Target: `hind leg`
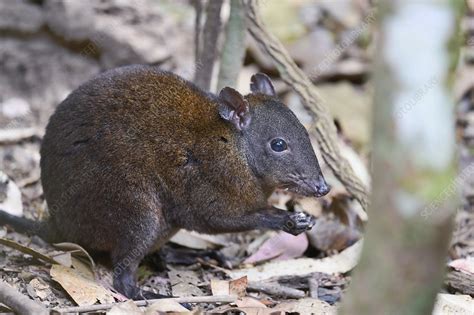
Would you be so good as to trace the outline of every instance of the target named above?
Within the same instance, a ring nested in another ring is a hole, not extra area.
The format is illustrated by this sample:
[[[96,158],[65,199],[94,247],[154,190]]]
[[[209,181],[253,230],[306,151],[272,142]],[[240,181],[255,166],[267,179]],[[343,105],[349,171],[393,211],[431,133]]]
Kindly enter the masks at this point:
[[[140,262],[150,249],[146,242],[137,242],[125,241],[112,253],[113,273],[113,285],[116,290],[127,297],[135,299],[139,296],[140,290],[136,283],[135,275]]]
[[[156,244],[165,242],[172,234],[169,228],[161,227],[153,227],[146,229],[141,225],[141,230],[131,233],[117,243],[118,246],[112,251],[111,255],[113,267],[113,285],[116,290],[127,297],[132,299],[157,298],[164,297],[150,292],[142,292],[136,282],[136,272],[141,261],[145,256],[156,248]]]
[[[159,298],[163,296],[149,292],[142,292],[136,282],[136,275],[139,264],[146,255],[154,249],[156,243],[154,240],[168,239],[170,233],[167,231],[160,231],[156,238],[149,237],[153,234],[146,233],[143,230],[140,237],[122,241],[117,248],[112,251],[112,256],[114,287],[117,291],[129,298],[136,300],[155,298]]]

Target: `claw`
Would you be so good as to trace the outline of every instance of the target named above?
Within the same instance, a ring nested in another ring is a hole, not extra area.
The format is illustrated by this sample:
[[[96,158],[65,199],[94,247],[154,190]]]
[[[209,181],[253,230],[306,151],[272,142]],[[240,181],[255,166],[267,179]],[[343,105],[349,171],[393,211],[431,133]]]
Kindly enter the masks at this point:
[[[298,212],[289,216],[289,220],[290,219],[287,223],[284,228],[285,231],[294,235],[297,235],[305,231],[310,229],[314,226],[315,222],[314,218],[313,217],[302,212]]]

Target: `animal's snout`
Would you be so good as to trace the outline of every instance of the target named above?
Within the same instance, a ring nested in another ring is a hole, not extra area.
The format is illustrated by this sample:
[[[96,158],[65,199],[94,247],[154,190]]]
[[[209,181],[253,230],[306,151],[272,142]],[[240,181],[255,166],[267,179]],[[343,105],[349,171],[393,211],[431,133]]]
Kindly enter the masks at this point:
[[[321,197],[329,193],[330,189],[331,189],[330,185],[326,182],[323,176],[319,176],[319,178],[318,179],[314,181],[313,185],[312,185],[315,192],[316,197]]]

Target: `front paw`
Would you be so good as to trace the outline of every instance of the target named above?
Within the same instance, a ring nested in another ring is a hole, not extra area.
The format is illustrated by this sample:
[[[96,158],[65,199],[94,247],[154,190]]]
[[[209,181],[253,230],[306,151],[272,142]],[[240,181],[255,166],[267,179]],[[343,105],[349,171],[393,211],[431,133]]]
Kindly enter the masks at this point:
[[[283,229],[284,231],[293,235],[297,235],[307,230],[309,230],[313,227],[315,223],[315,219],[311,216],[302,212],[297,212],[288,216],[288,220],[286,221]]]

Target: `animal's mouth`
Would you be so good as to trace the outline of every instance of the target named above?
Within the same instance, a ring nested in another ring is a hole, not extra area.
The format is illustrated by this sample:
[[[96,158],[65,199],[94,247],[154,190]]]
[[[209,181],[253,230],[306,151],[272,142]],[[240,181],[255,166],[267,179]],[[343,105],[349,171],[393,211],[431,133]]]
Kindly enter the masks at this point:
[[[329,193],[331,188],[326,182],[321,175],[318,179],[314,180],[303,178],[298,178],[290,181],[283,184],[278,188],[280,188],[286,191],[292,192],[299,195],[309,197],[321,197]]]

